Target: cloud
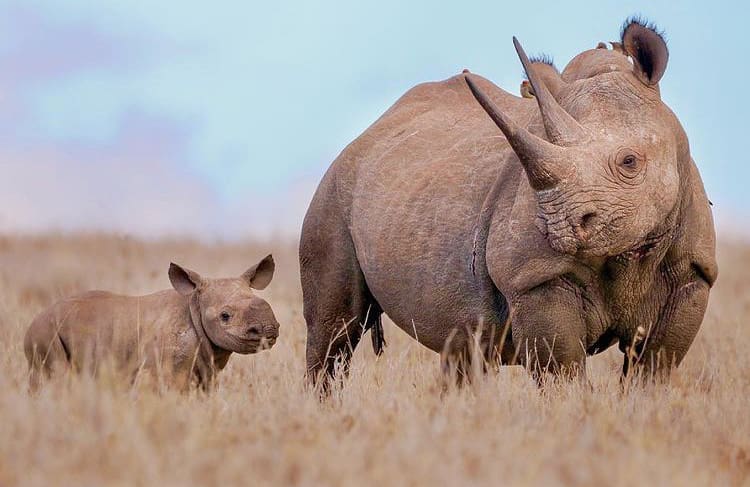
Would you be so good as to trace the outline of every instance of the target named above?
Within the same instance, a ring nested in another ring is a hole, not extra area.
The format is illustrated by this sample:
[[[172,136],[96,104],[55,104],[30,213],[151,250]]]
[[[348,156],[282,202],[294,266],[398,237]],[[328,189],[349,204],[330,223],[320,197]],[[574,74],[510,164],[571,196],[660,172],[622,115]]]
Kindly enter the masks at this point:
[[[0,20],[0,167],[0,231],[34,233],[51,231],[111,231],[150,237],[187,235],[207,239],[233,239],[245,236],[295,235],[317,178],[292,177],[282,186],[259,183],[252,190],[240,188],[231,199],[202,170],[199,174],[190,162],[198,121],[189,122],[150,104],[124,102],[111,117],[88,129],[89,135],[107,125],[103,137],[79,136],[53,136],[39,125],[63,127],[100,117],[108,99],[114,103],[117,94],[102,84],[105,94],[95,98],[76,91],[70,92],[63,110],[39,113],[39,100],[46,92],[64,90],[67,84],[100,77],[133,76],[152,67],[170,45],[170,40],[160,39],[148,50],[149,35],[139,30],[136,35],[116,35],[87,20],[63,20],[51,14],[16,4],[5,5]],[[246,170],[216,164],[211,171],[229,173],[223,178],[232,181],[231,172]]]
[[[49,83],[62,76],[88,69],[99,69],[124,68],[130,58],[130,43],[116,38],[110,33],[106,34],[89,24],[78,23],[68,24],[52,20],[36,11],[16,4],[7,7],[3,13],[2,27],[4,31],[2,38],[6,45],[0,52],[0,66],[5,84],[16,87],[25,86],[31,83]]]
[[[7,147],[0,148],[0,165],[3,177],[0,181],[0,230],[36,232],[48,229],[66,230],[79,229],[97,229],[160,235],[204,230],[216,211],[216,198],[201,181],[182,168],[174,147],[181,145],[185,135],[169,124],[134,115],[124,123],[114,143],[94,147],[72,143]]]
[[[100,86],[102,77],[116,79],[153,69],[163,59],[182,51],[182,47],[150,32],[107,28],[98,24],[95,18],[70,18],[58,12],[19,2],[5,2],[0,7],[0,131],[4,138],[28,138],[49,136],[50,127],[65,126],[64,120],[69,124],[84,114],[103,114],[108,96],[110,104],[123,108],[128,105],[117,101],[114,91],[103,98],[95,99],[92,87]],[[45,105],[50,93],[60,93],[62,98],[70,100],[74,110],[63,111]],[[81,81],[89,83],[86,90],[77,92],[70,88]],[[98,123],[88,127],[92,134],[103,125],[99,116]]]
[[[97,146],[72,142],[43,145],[35,144],[22,147],[0,147],[0,232],[38,233],[48,231],[110,231],[146,237],[189,236],[209,240],[229,240],[250,237],[266,237],[276,234],[288,237],[296,234],[316,181],[302,179],[280,191],[260,195],[249,193],[227,202],[204,178],[186,169],[182,153],[191,132],[171,122],[140,114],[130,114],[122,124],[113,142]]]

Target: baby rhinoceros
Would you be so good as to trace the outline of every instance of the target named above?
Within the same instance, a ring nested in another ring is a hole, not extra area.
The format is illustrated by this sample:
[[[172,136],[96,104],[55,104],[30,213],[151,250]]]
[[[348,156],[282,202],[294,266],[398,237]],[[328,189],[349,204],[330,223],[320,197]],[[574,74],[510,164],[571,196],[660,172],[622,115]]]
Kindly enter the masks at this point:
[[[183,388],[194,382],[205,388],[209,386],[216,372],[224,368],[232,352],[250,354],[272,346],[278,336],[279,325],[269,304],[253,292],[266,287],[272,279],[275,267],[273,256],[269,255],[237,278],[209,279],[173,263],[169,267],[169,278],[174,288],[144,296],[124,296],[102,291],[92,291],[59,301],[38,315],[31,324],[25,336],[24,347],[30,370],[30,386],[35,389],[43,376],[48,377],[59,367],[70,367],[74,370],[95,371],[102,362],[109,363],[132,377],[144,369],[156,373],[170,384]]]

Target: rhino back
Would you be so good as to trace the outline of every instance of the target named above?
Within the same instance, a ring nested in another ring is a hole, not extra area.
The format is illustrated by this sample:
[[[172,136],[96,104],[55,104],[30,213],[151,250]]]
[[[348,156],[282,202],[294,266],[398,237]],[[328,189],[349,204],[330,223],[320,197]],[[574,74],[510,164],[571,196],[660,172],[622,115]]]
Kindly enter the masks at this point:
[[[433,325],[449,323],[461,328],[472,323],[497,321],[492,285],[484,270],[475,268],[483,261],[484,251],[478,247],[489,223],[479,218],[488,195],[498,179],[512,182],[490,205],[493,211],[506,212],[512,205],[521,167],[503,137],[471,96],[461,75],[444,81],[419,85],[405,95],[340,155],[326,178],[334,177],[339,201],[350,229],[358,260],[370,290],[386,313],[400,326],[430,348],[440,349],[453,328]],[[529,122],[534,105],[506,93],[485,80],[479,79],[482,86],[502,109],[516,114],[517,120]]]

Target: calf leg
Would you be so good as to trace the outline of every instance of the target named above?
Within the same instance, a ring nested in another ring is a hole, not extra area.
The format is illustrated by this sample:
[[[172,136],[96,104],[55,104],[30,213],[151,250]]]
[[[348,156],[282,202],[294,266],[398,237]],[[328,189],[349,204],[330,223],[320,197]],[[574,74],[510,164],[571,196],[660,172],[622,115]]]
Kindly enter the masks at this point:
[[[29,365],[29,388],[33,391],[38,389],[43,379],[48,379],[53,373],[55,369],[69,366],[70,362],[69,353],[56,329],[43,323],[33,323],[26,335],[24,342],[24,351]]]

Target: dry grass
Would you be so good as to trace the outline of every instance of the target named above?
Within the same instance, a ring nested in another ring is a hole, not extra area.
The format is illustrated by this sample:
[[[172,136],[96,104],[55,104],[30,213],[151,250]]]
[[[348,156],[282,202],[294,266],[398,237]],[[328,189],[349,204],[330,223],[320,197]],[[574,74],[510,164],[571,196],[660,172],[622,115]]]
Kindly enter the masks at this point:
[[[750,485],[750,330],[746,317],[750,312],[750,247],[726,244],[720,248],[721,276],[701,331],[686,360],[669,385],[640,388],[623,393],[617,380],[622,358],[612,350],[588,362],[592,389],[577,383],[557,383],[540,392],[521,368],[504,368],[463,389],[440,394],[438,359],[391,325],[385,325],[389,345],[384,356],[376,361],[366,340],[357,352],[346,388],[322,404],[302,387],[305,331],[294,246],[255,244],[210,246],[187,242],[143,242],[104,236],[0,238],[0,485],[210,485],[214,484],[335,485],[510,485],[545,484]],[[266,294],[282,324],[281,339],[272,351],[253,356],[234,356],[212,395],[182,394],[145,387],[134,388],[110,378],[68,377],[48,385],[35,397],[26,392],[27,370],[22,348],[22,336],[33,315],[59,296],[95,287],[133,294],[167,288],[166,268],[171,259],[213,276],[236,274],[272,248],[279,264],[277,277]]]

